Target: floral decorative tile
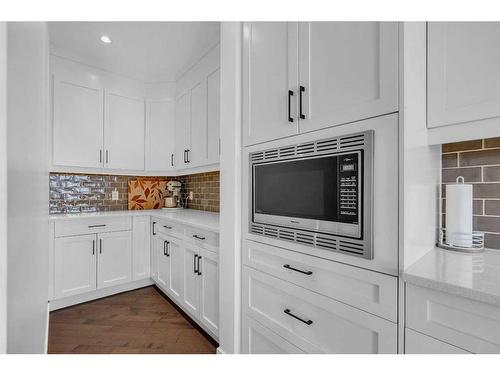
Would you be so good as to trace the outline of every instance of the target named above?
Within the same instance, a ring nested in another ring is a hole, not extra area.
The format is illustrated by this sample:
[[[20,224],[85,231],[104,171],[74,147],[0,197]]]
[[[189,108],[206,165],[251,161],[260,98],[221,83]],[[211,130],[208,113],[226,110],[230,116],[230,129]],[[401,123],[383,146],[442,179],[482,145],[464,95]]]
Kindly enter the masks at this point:
[[[167,181],[155,179],[138,179],[136,180],[132,180],[128,182],[128,209],[131,210],[156,209],[163,207],[163,199],[165,195]]]

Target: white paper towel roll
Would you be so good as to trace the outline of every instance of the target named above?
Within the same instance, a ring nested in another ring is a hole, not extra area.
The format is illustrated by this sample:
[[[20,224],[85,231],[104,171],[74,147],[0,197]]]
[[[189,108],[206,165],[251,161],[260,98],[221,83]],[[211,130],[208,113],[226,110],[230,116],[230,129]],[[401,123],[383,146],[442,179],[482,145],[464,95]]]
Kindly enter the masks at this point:
[[[473,213],[472,184],[463,184],[464,180],[461,176],[457,178],[457,184],[446,184],[446,242],[448,245],[464,247],[472,247]]]

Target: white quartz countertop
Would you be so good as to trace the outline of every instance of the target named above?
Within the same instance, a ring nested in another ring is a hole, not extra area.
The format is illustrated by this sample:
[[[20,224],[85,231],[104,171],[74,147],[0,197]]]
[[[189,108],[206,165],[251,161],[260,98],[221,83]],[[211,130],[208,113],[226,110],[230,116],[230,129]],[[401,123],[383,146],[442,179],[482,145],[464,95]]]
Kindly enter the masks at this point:
[[[489,250],[476,254],[468,254],[435,248],[420,259],[403,273],[403,279],[408,283],[428,288],[491,304],[500,305],[500,250]]]
[[[149,215],[154,217],[167,219],[181,223],[195,226],[207,230],[217,232],[219,231],[219,213],[209,212],[190,209],[180,209],[170,210],[157,209],[153,210],[135,210],[113,211],[90,213],[50,214],[49,219],[53,221],[95,218],[122,216],[140,216]]]

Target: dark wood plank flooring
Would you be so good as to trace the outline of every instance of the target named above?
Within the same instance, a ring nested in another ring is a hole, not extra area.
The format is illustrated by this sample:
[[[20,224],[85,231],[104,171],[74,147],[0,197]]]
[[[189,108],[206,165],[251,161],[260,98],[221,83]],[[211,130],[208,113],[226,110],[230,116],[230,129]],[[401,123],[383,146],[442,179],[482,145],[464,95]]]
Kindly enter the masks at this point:
[[[74,354],[78,353],[93,354],[109,354],[113,353],[132,354],[213,354],[216,350],[215,342],[205,334],[188,318],[182,313],[153,286],[136,290],[74,306],[50,313],[48,354]]]

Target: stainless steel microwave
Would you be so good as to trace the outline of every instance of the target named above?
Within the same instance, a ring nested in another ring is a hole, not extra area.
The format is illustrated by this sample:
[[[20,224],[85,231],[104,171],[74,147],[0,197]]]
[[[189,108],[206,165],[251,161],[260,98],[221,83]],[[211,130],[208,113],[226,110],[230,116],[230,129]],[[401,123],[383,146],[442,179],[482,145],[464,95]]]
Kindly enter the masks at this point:
[[[251,190],[252,207],[251,232],[329,250],[337,251],[367,258],[372,258],[372,237],[373,131],[365,132],[255,152],[250,155],[252,183]]]

